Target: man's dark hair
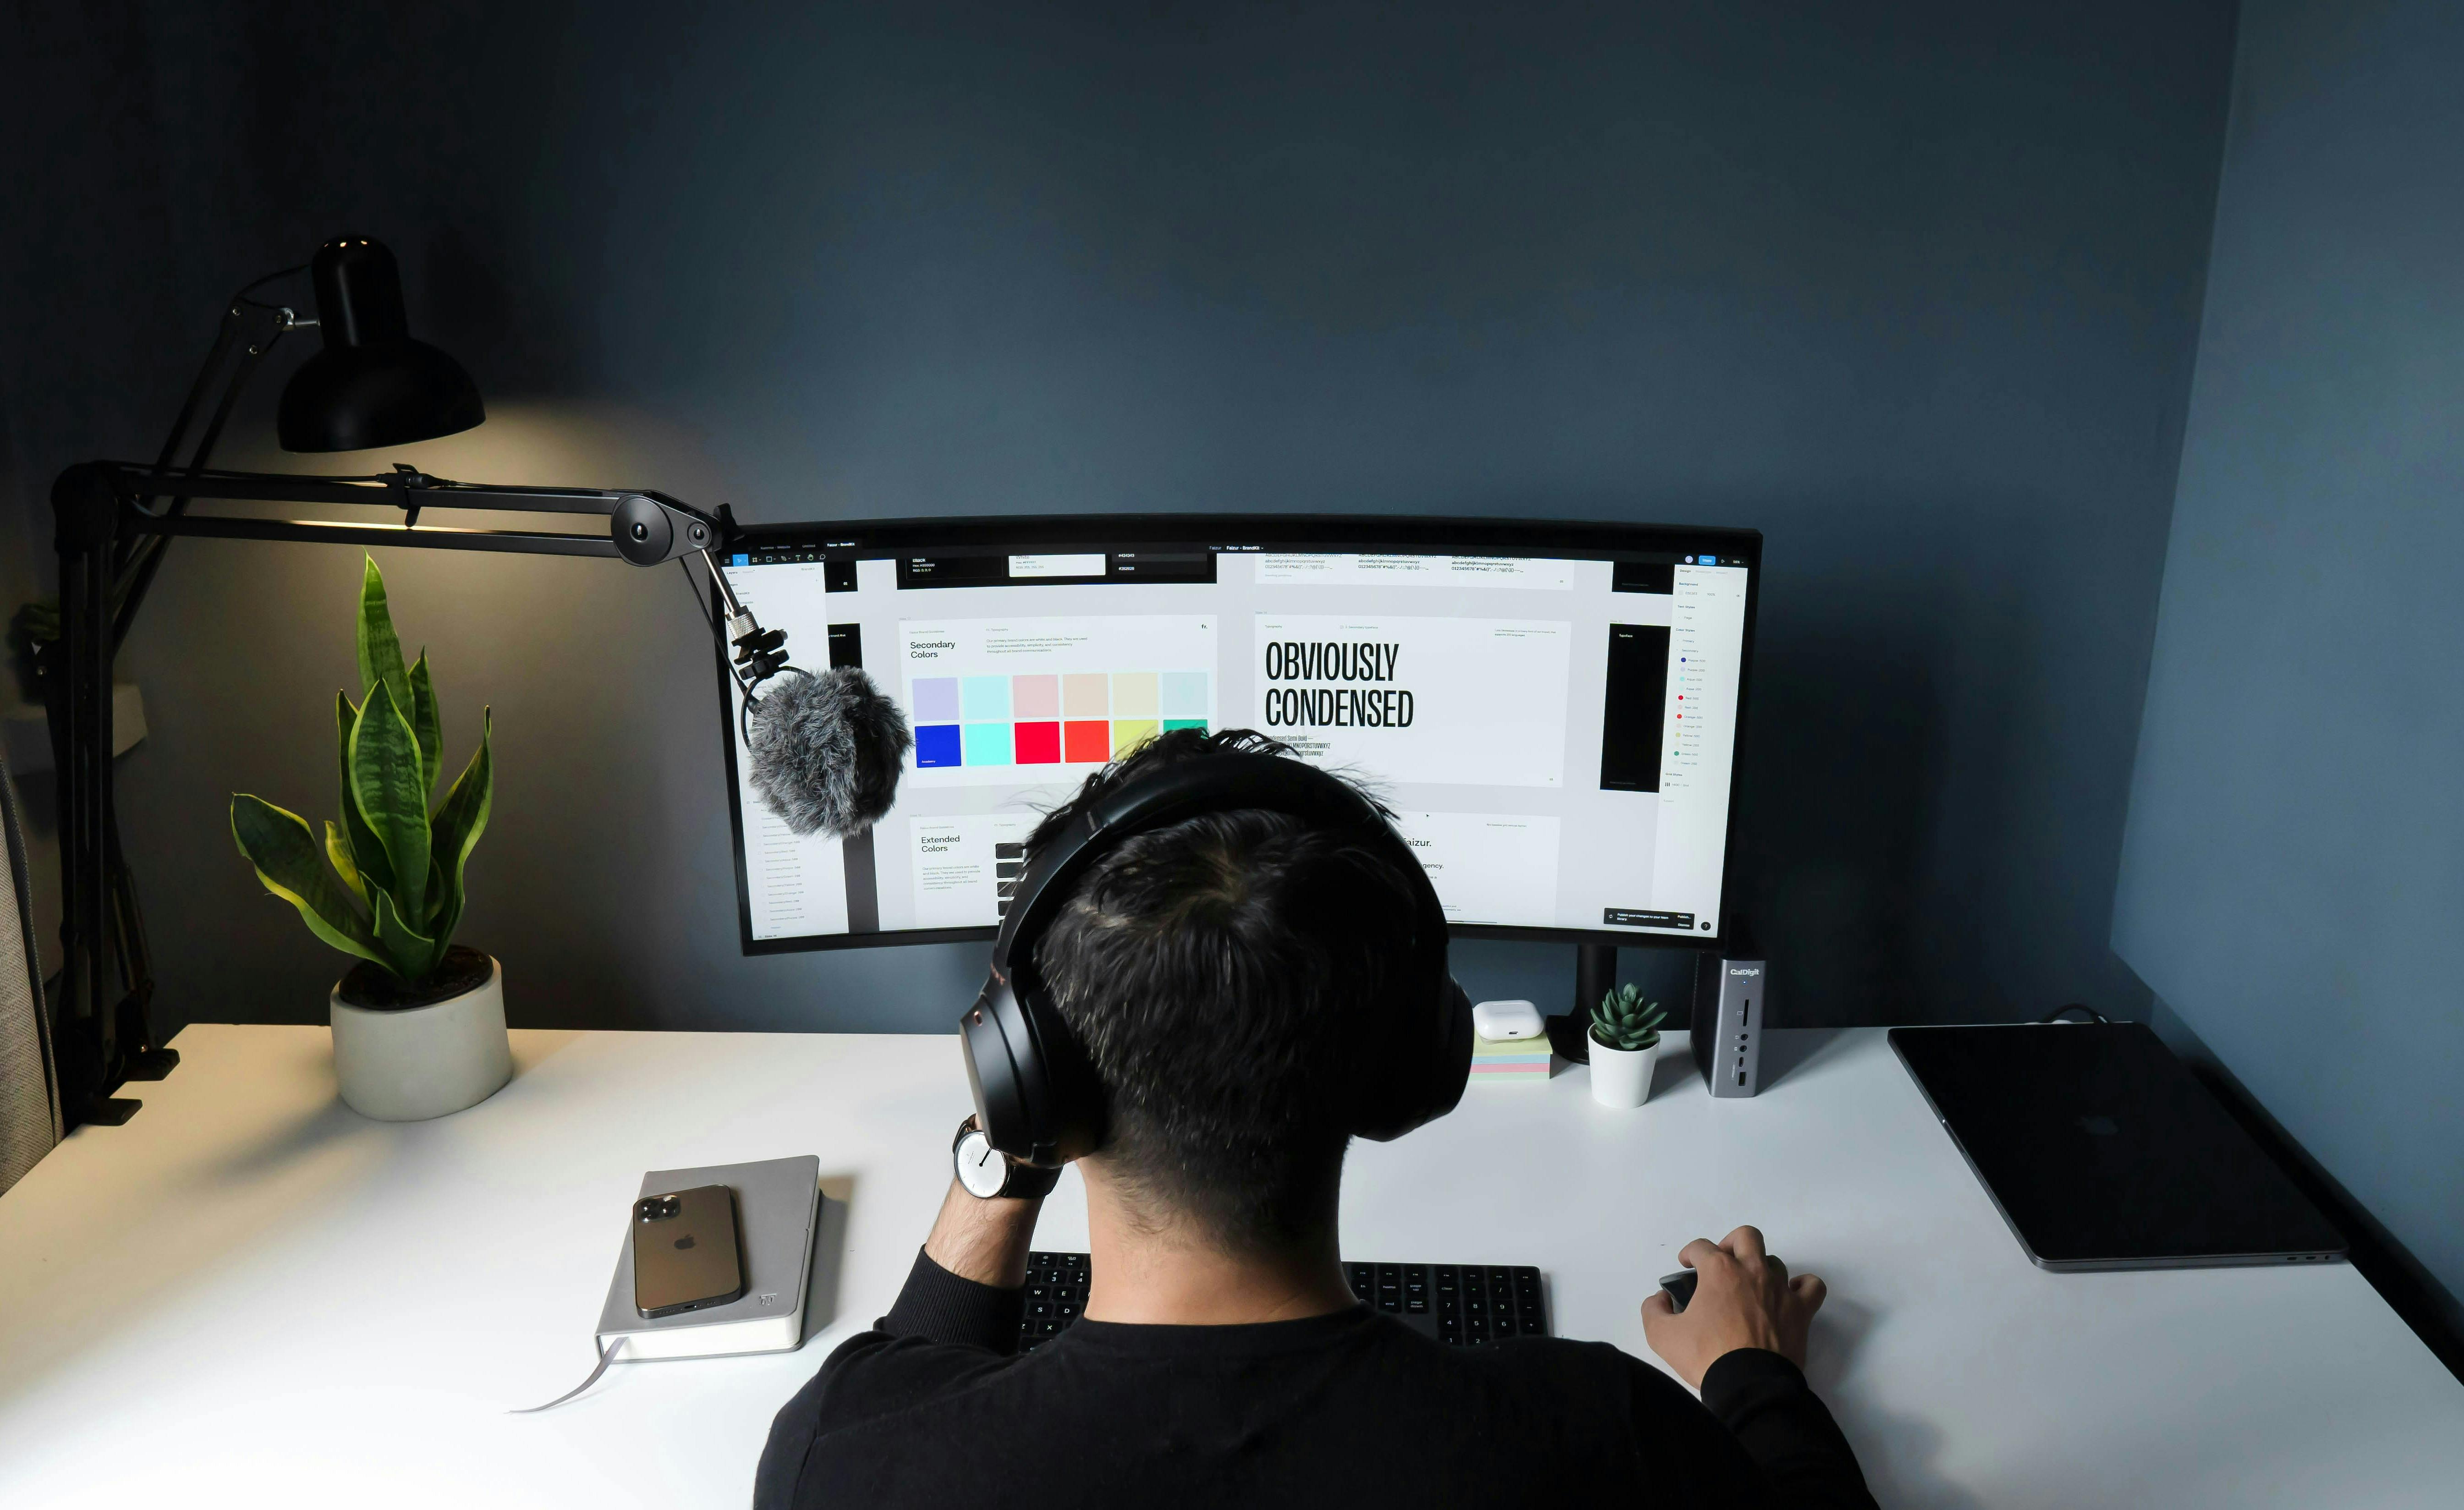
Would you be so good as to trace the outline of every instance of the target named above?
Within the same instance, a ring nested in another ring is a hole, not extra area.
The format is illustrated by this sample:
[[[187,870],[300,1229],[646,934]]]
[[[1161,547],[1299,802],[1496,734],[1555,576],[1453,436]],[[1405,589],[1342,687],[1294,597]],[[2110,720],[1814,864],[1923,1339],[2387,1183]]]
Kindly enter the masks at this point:
[[[1359,1079],[1380,1073],[1379,1034],[1393,1023],[1394,995],[1410,976],[1415,892],[1389,854],[1350,834],[1254,808],[1207,814],[1132,837],[1097,862],[1037,946],[1036,963],[1063,1018],[1088,1049],[1106,1093],[1110,1121],[1101,1151],[1137,1197],[1184,1216],[1229,1252],[1285,1246],[1330,1222]],[[1289,748],[1250,731],[1167,733],[1094,776],[1029,837],[1030,856],[1090,802],[1156,769],[1230,751],[1290,756]]]

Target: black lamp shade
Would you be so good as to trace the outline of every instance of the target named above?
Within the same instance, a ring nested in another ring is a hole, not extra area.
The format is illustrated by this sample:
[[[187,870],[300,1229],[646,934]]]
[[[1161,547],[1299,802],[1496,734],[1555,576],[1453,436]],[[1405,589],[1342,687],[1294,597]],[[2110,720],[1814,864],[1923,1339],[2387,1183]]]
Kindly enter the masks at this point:
[[[477,388],[466,370],[447,353],[409,337],[397,264],[385,246],[366,238],[343,238],[319,247],[311,268],[323,347],[293,375],[281,395],[277,420],[278,443],[288,451],[352,450],[410,443],[465,430],[483,423],[486,414]]]

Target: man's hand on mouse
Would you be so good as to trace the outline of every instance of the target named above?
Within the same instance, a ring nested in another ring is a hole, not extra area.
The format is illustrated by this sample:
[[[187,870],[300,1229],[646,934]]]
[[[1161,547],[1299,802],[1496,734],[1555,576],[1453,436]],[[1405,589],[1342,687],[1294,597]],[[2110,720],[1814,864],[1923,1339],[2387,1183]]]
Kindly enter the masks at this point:
[[[1783,1263],[1767,1257],[1762,1234],[1753,1226],[1741,1226],[1717,1244],[1698,1237],[1680,1251],[1680,1262],[1697,1272],[1696,1291],[1683,1311],[1678,1311],[1666,1292],[1655,1292],[1642,1303],[1642,1318],[1649,1346],[1688,1384],[1699,1390],[1708,1367],[1724,1354],[1743,1347],[1776,1351],[1803,1368],[1810,1324],[1827,1293],[1822,1280],[1811,1275],[1790,1278]]]

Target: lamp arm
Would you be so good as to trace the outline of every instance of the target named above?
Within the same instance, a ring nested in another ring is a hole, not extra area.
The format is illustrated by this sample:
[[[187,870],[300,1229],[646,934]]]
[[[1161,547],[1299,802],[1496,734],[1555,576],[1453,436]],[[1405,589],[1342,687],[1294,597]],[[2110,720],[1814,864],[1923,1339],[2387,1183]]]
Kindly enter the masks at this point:
[[[157,471],[170,471],[189,426],[201,406],[212,378],[239,336],[251,309],[273,316],[268,333],[247,344],[241,360],[229,377],[212,414],[186,467],[190,473],[202,471],[209,461],[235,404],[261,361],[285,334],[296,329],[316,328],[318,320],[299,318],[293,308],[253,297],[257,288],[305,270],[305,264],[263,275],[237,291],[227,303],[212,345],[195,376],[154,465]],[[165,537],[124,536],[116,543],[112,645],[115,651],[122,644],[169,544]],[[167,506],[171,513],[183,512],[185,500],[172,500]]]

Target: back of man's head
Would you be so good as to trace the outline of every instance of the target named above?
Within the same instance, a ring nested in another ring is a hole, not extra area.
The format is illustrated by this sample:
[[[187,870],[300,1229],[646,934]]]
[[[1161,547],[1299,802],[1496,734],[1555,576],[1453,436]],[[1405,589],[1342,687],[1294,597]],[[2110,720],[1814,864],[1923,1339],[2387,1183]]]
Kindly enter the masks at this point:
[[[1340,1166],[1361,1077],[1379,1073],[1378,1037],[1398,1021],[1395,994],[1410,978],[1415,893],[1387,850],[1283,814],[1241,809],[1199,816],[1125,840],[1089,872],[1037,948],[1036,964],[1064,1019],[1086,1046],[1108,1096],[1108,1128],[1099,1157],[1148,1220],[1187,1222],[1208,1243],[1234,1252],[1283,1248],[1331,1222]],[[1035,830],[1029,853],[1100,797],[1164,766],[1236,751],[1288,755],[1287,748],[1251,732],[1171,732],[1098,775]]]

